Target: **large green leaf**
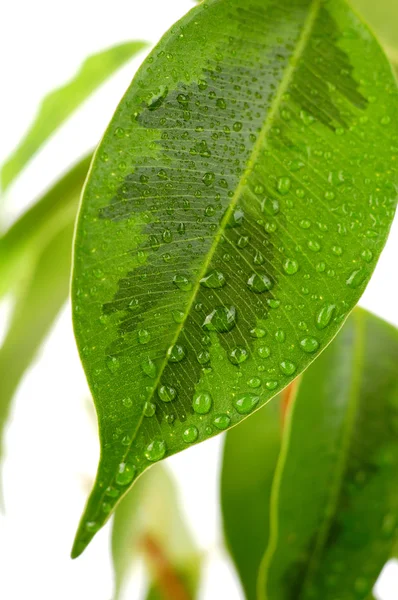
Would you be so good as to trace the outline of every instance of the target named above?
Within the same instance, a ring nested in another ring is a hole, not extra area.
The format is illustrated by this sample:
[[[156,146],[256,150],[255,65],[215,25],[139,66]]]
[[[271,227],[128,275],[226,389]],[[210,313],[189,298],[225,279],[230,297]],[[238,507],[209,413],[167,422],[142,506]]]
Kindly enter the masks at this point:
[[[308,600],[314,598],[325,600],[356,598],[360,600],[367,598],[382,568],[392,554],[397,537],[398,493],[397,467],[398,463],[398,330],[362,310],[355,310],[337,338],[303,376],[289,415],[272,491],[271,532],[259,583],[259,598],[271,600]]]
[[[159,465],[152,469],[140,479],[131,491],[120,503],[115,513],[112,532],[112,554],[115,576],[115,600],[121,598],[124,584],[132,570],[135,560],[144,554],[150,568],[152,583],[149,593],[149,598],[160,598],[169,597],[182,600],[195,597],[199,581],[201,557],[184,520],[179,505],[176,487],[168,472]],[[163,591],[171,594],[163,595]]]
[[[258,570],[263,556],[269,534],[269,514],[272,483],[281,446],[282,430],[282,399],[280,395],[250,418],[228,432],[224,447],[221,482],[221,504],[225,538],[237,569],[248,600],[255,600]]]
[[[67,174],[30,209],[15,224],[0,240],[0,293],[10,292],[14,297],[15,303],[6,337],[0,348],[0,369],[1,375],[0,398],[0,453],[2,448],[2,435],[9,411],[10,403],[23,375],[30,364],[61,308],[68,296],[69,290],[72,244],[74,225],[79,198],[88,169],[90,157],[84,159]]]
[[[368,22],[380,39],[390,59],[398,67],[398,3],[394,0],[362,0],[350,0],[351,3]]]
[[[306,367],[331,340],[362,293],[386,239],[396,205],[397,91],[390,65],[369,31],[341,0],[212,0],[199,4],[166,34],[140,69],[117,110],[97,152],[86,187],[77,228],[72,295],[76,338],[98,413],[102,451],[97,479],[76,537],[72,556],[78,556],[108,517],[101,509],[108,488],[117,490],[116,503],[136,477],[153,462],[218,433],[268,401]],[[123,486],[117,483],[121,470],[129,468]]]
[[[77,74],[68,83],[52,92],[43,100],[36,118],[28,132],[10,157],[3,166],[1,172],[1,182],[3,189],[7,188],[40,147],[50,136],[96,88],[100,86],[111,74],[141,50],[148,45],[144,42],[139,41],[120,44],[111,48],[101,51],[86,59]]]

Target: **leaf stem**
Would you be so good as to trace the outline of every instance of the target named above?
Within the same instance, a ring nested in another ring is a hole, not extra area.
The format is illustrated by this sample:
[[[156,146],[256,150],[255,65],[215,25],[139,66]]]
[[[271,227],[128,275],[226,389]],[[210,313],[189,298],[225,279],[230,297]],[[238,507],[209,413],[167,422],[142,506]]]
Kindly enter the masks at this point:
[[[160,589],[163,595],[166,600],[192,600],[181,580],[157,541],[150,535],[150,534],[146,534],[143,538],[141,544],[146,555],[154,570],[156,579]]]

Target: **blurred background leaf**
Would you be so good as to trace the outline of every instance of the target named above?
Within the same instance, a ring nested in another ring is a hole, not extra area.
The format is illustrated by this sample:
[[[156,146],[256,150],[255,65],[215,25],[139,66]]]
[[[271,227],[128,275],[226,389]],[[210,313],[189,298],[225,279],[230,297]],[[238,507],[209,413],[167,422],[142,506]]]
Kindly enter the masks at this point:
[[[271,488],[281,444],[282,432],[282,395],[278,395],[262,409],[227,433],[224,449],[221,479],[221,506],[225,539],[241,580],[247,599],[252,600],[256,598],[257,575],[269,534],[269,516]]]
[[[50,93],[42,102],[35,120],[23,139],[2,167],[1,174],[1,182],[3,190],[8,187],[40,147],[50,136],[93,91],[98,87],[115,71],[136,54],[147,46],[146,42],[138,41],[123,43],[97,53],[86,59],[75,77],[63,86]]]
[[[350,0],[352,5],[368,23],[378,37],[390,59],[397,68],[398,66],[398,2],[395,0]]]
[[[162,465],[156,465],[141,477],[131,491],[122,499],[115,513],[112,531],[112,554],[115,577],[115,600],[121,600],[124,586],[130,574],[135,560],[141,556],[145,559],[150,575],[150,588],[148,592],[147,600],[188,600],[196,597],[199,581],[201,565],[201,556],[188,529],[179,501],[176,486],[167,468]],[[118,491],[115,487],[107,490],[109,498]],[[103,509],[107,510],[106,503]]]

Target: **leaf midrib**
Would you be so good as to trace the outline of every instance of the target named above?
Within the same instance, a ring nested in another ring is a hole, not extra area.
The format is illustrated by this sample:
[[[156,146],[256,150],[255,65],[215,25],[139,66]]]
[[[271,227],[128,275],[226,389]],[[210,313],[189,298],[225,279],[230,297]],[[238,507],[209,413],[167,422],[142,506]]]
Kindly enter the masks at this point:
[[[200,288],[200,281],[205,275],[231,216],[236,205],[246,184],[247,178],[251,172],[253,163],[256,159],[261,150],[283,97],[290,83],[298,62],[306,46],[319,10],[321,0],[313,0],[311,5],[296,47],[283,76],[281,83],[269,110],[266,115],[262,130],[255,144],[251,155],[247,162],[247,166],[242,175],[239,183],[217,231],[212,245],[198,277],[192,292],[191,298],[188,304],[182,321],[177,328],[171,344],[172,347],[177,341],[183,329]],[[131,441],[123,456],[123,462],[129,454],[134,443],[144,417],[144,407]],[[167,355],[163,360],[157,377],[154,383],[153,390],[157,389],[167,363]]]

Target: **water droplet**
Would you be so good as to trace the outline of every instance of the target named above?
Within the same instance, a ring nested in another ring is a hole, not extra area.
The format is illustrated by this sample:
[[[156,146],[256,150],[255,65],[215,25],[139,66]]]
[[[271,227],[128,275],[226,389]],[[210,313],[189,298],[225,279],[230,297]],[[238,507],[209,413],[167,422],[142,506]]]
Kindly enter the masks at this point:
[[[188,443],[192,443],[196,441],[198,437],[199,433],[197,427],[195,426],[189,426],[184,430],[182,435],[184,442]]]
[[[266,334],[266,330],[260,327],[255,327],[250,330],[250,335],[255,338],[263,338]]]
[[[297,261],[289,258],[284,261],[283,266],[284,271],[289,275],[292,275],[298,272],[299,266]]]
[[[230,213],[232,214],[228,214],[228,220],[226,226],[228,228],[233,228],[241,226],[243,222],[244,218],[244,212],[242,208],[238,206],[234,208],[234,210]],[[224,215],[226,214],[225,212]]]
[[[233,125],[233,129],[236,133],[237,132],[241,131],[242,127],[242,123],[240,122],[235,122]]]
[[[317,328],[321,330],[327,327],[330,323],[335,313],[336,308],[336,304],[331,304],[327,303],[321,308],[316,316],[315,322]]]
[[[276,389],[278,385],[278,381],[272,380],[270,380],[266,382],[265,385],[268,390],[272,391]]]
[[[175,399],[177,394],[176,390],[172,386],[166,385],[161,385],[158,389],[158,395],[160,399],[164,402],[170,402]]]
[[[267,275],[254,273],[248,278],[247,285],[250,290],[256,293],[262,293],[271,290],[273,286],[273,282]]]
[[[270,348],[266,346],[262,346],[257,349],[257,351],[258,355],[262,358],[267,358],[270,356],[271,352]]]
[[[157,110],[163,103],[168,93],[168,88],[165,86],[160,86],[159,92],[151,97],[147,103],[148,109],[151,111]]]
[[[239,414],[247,414],[251,412],[255,408],[259,401],[259,396],[251,393],[246,393],[233,401],[233,405]]]
[[[369,263],[373,258],[373,254],[371,250],[367,249],[366,249],[362,251],[361,256],[365,261]]]
[[[220,430],[224,430],[228,428],[231,422],[231,418],[226,414],[216,414],[213,420],[213,424],[216,428]]]
[[[223,306],[218,306],[207,316],[203,324],[203,328],[209,331],[226,332],[230,331],[235,326],[237,318],[236,310],[234,306],[227,307]]]
[[[250,379],[249,378],[248,385],[253,388],[257,388],[261,386],[261,379],[258,377],[254,377]]]
[[[285,333],[282,329],[278,329],[275,333],[275,338],[279,343],[283,343],[285,340]]]
[[[165,229],[162,234],[162,238],[165,243],[171,243],[173,239],[173,237],[171,232],[169,229]]]
[[[172,312],[172,316],[174,321],[179,324],[183,322],[185,314],[184,311],[180,310],[173,310]]]
[[[207,186],[211,186],[214,182],[215,178],[215,174],[212,172],[207,172],[203,175],[202,179],[203,183]]]
[[[201,285],[205,287],[213,289],[220,288],[224,286],[226,281],[223,273],[217,270],[212,270],[204,277],[200,281]]]
[[[291,181],[289,177],[280,177],[278,180],[277,184],[277,188],[278,192],[282,195],[286,195],[290,191],[291,185]]]
[[[210,410],[212,406],[212,397],[209,392],[199,392],[194,395],[192,406],[195,412],[199,414],[207,414]]]
[[[182,275],[175,275],[173,279],[173,282],[180,290],[185,291],[190,291],[192,288],[192,284],[186,276]]]
[[[153,416],[155,414],[156,410],[156,406],[154,403],[147,401],[144,405],[144,416],[149,418]]]
[[[153,440],[147,447],[145,451],[145,456],[150,462],[155,462],[161,459],[165,456],[166,450],[166,443],[162,440]]]
[[[105,495],[112,498],[117,498],[120,494],[120,490],[117,489],[117,488],[110,486],[105,490]]]
[[[108,357],[107,360],[107,366],[111,373],[114,374],[119,370],[120,366],[120,362],[118,358],[116,357]]]
[[[132,406],[132,399],[129,397],[127,397],[122,400],[123,407],[124,405],[127,409],[128,408]]]
[[[134,465],[130,465],[125,462],[120,463],[118,468],[118,472],[115,479],[116,483],[123,486],[127,485],[132,482],[135,476],[136,472],[136,468]]]
[[[319,242],[315,240],[309,240],[307,244],[308,248],[312,251],[314,252],[318,252],[321,248],[321,246]]]
[[[360,286],[366,279],[367,275],[367,271],[363,268],[360,268],[353,271],[352,272],[346,281],[347,286],[351,287],[352,288],[356,288]]]
[[[140,329],[138,332],[138,339],[139,343],[143,344],[147,344],[150,340],[150,336],[151,338],[149,331],[144,329]]]
[[[85,523],[86,530],[90,533],[96,533],[99,529],[100,528],[99,524],[95,521],[89,521]]]
[[[141,363],[141,367],[144,373],[148,376],[152,378],[156,378],[157,371],[155,363],[148,357]]]
[[[293,374],[296,370],[297,369],[296,365],[292,362],[288,360],[283,360],[280,364],[280,369],[285,375],[289,376]]]
[[[199,364],[203,365],[209,362],[210,358],[210,353],[204,349],[197,354],[197,360],[199,363]]]
[[[300,342],[300,345],[304,351],[308,353],[312,353],[316,351],[319,347],[319,343],[318,340],[312,337],[305,337],[307,338],[303,338]]]
[[[248,352],[245,348],[241,346],[238,346],[231,350],[228,356],[230,362],[236,365],[240,364],[247,360],[249,356]]]
[[[175,344],[168,349],[167,354],[168,360],[173,363],[175,363],[179,362],[184,359],[184,358],[186,354],[184,347],[178,344]]]
[[[218,98],[216,102],[216,106],[221,109],[226,109],[227,107],[225,100],[222,98]]]
[[[254,259],[254,264],[258,265],[262,265],[263,264],[265,260],[264,257],[261,252],[257,251],[256,251],[255,255],[253,261]]]

